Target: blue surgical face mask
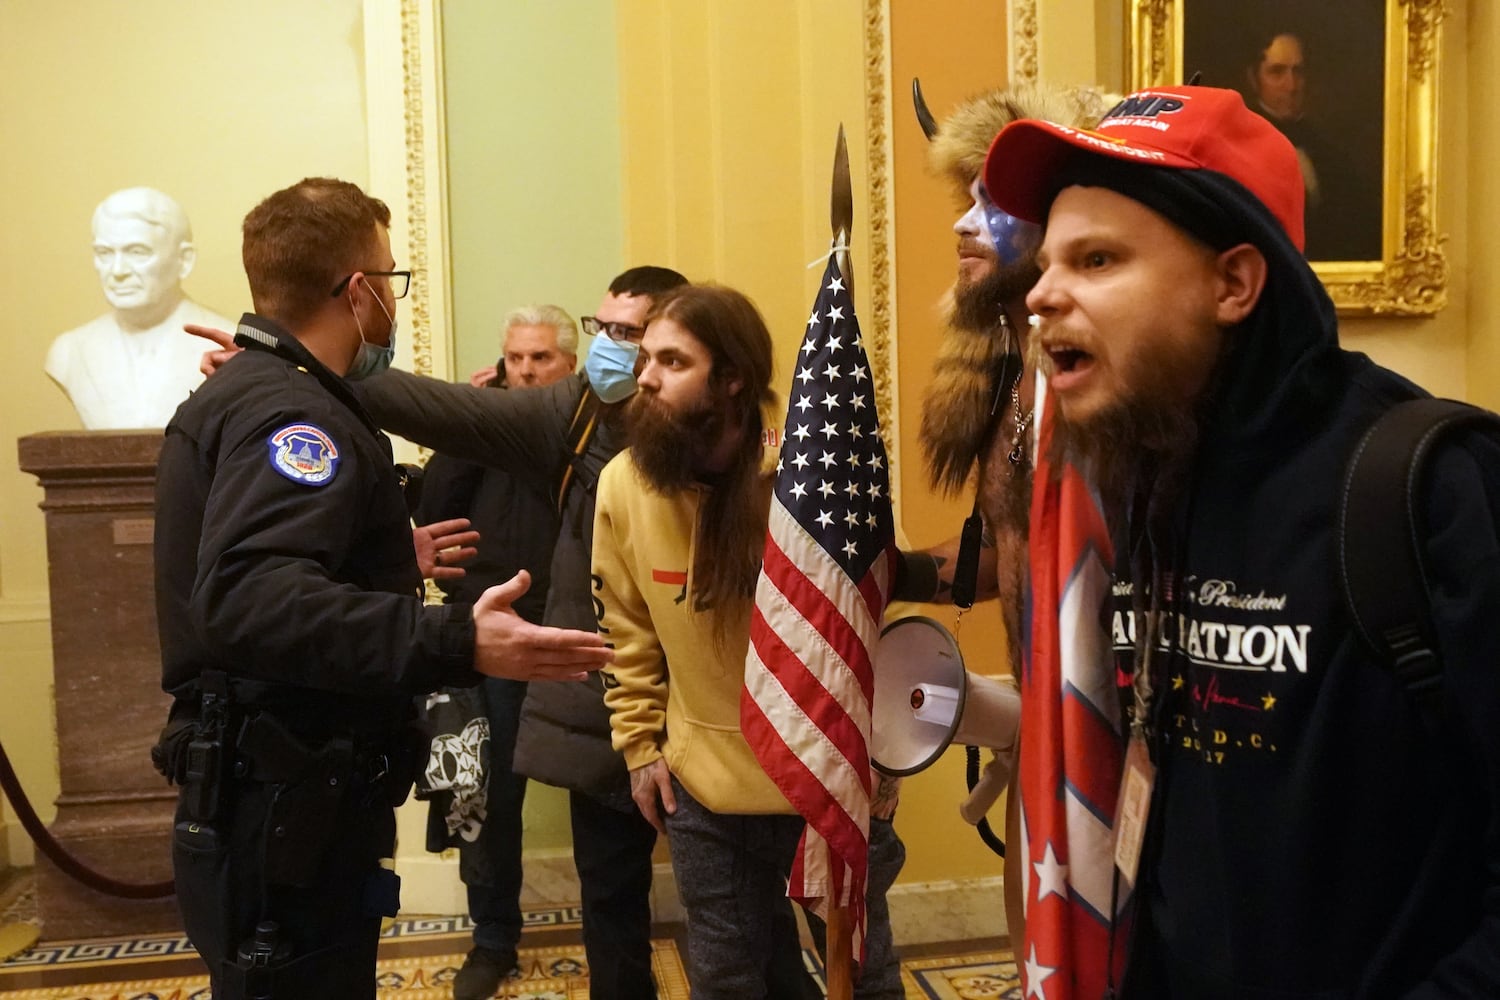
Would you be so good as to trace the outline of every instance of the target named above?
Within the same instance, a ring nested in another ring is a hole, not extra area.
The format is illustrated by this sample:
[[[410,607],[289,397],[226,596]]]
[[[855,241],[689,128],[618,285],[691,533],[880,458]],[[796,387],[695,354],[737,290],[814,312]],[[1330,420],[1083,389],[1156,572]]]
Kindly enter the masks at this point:
[[[1041,228],[1035,224],[1018,219],[1005,213],[991,202],[982,182],[977,177],[969,190],[975,202],[962,219],[979,230],[985,239],[995,250],[998,262],[1003,266],[1008,266],[1029,258],[1041,244]]]
[[[635,367],[640,345],[626,341],[615,341],[604,334],[595,337],[586,357],[584,367],[590,386],[604,403],[617,403],[629,397],[636,391]]]
[[[394,346],[397,333],[397,321],[384,306],[377,294],[374,300],[390,321],[390,331],[387,345],[383,347],[375,346],[366,340],[357,312],[354,313],[361,338],[361,343],[349,369],[344,376],[347,380],[355,381],[373,376],[389,369],[394,358]]]

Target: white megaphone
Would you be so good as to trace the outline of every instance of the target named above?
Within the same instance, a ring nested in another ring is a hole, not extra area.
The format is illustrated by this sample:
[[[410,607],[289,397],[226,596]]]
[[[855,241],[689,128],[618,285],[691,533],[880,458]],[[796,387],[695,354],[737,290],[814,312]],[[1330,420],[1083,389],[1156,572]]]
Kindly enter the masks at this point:
[[[1020,695],[1009,683],[968,672],[954,637],[941,623],[919,615],[896,620],[883,629],[873,656],[874,688],[870,749],[872,766],[893,777],[915,774],[932,765],[951,744],[991,748],[996,753],[959,811],[967,822],[978,825],[1008,783],[1020,719]]]

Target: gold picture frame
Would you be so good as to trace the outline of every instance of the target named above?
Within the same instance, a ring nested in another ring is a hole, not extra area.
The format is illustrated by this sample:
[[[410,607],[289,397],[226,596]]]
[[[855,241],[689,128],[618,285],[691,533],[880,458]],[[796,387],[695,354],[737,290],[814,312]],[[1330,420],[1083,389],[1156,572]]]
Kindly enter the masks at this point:
[[[1446,0],[1385,0],[1382,19],[1384,66],[1371,86],[1382,94],[1384,112],[1379,140],[1381,171],[1379,191],[1372,193],[1380,205],[1379,258],[1349,260],[1318,259],[1309,239],[1309,258],[1341,315],[1423,316],[1438,313],[1447,303],[1448,265],[1437,219],[1438,92],[1440,24],[1446,12]],[[1184,82],[1189,74],[1205,67],[1185,65],[1185,41],[1191,38],[1201,54],[1211,15],[1220,10],[1235,21],[1221,37],[1237,32],[1241,41],[1252,37],[1238,14],[1248,9],[1241,3],[1231,9],[1226,0],[1128,0],[1126,67],[1129,89]],[[1348,31],[1360,28],[1359,16],[1375,21],[1368,4],[1330,0],[1318,5],[1288,5],[1284,21],[1267,23],[1295,25],[1301,11],[1315,11],[1334,17],[1344,8],[1336,42],[1325,47],[1331,65],[1351,49]],[[1239,79],[1205,79],[1204,84],[1239,87]],[[1309,77],[1318,63],[1309,58]],[[1362,26],[1370,34],[1376,25]]]

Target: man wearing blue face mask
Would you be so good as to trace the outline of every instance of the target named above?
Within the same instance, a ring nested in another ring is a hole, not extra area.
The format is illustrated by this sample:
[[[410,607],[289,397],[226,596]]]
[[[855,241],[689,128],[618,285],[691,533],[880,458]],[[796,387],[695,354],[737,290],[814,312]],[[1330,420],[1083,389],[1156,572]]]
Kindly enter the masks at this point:
[[[412,699],[441,685],[472,686],[484,675],[514,679],[577,679],[612,656],[597,635],[525,623],[509,606],[529,587],[524,572],[467,603],[425,607],[401,478],[386,439],[349,390],[356,380],[388,365],[396,304],[410,276],[393,268],[387,206],[347,182],[313,177],[269,196],[244,219],[243,256],[255,311],[242,317],[235,340],[244,352],[181,405],[166,429],[157,471],[155,564],[164,689],[173,696],[172,712],[152,760],[181,789],[173,836],[174,876],[185,930],[209,969],[214,997],[226,1000],[254,997],[372,999],[380,918],[397,913],[399,882],[390,866],[395,834],[394,806],[406,797],[417,762]]]
[[[635,391],[636,356],[647,316],[657,298],[688,281],[668,268],[643,266],[626,270],[613,281],[593,316],[582,317],[581,326],[593,337],[581,375],[538,389],[518,389],[497,393],[394,371],[359,385],[360,399],[384,428],[430,448],[509,471],[519,481],[536,483],[556,498],[561,524],[553,555],[544,622],[574,628],[595,627],[597,583],[590,577],[595,485],[602,467],[623,448],[623,404]],[[634,1000],[656,996],[650,952],[652,859],[657,832],[635,807],[623,758],[613,749],[602,684],[596,679],[586,683],[529,685],[512,760],[515,773],[569,790],[574,860],[580,883],[584,942],[593,1000]],[[781,946],[777,953],[778,997],[814,996],[816,988],[804,972],[790,903],[778,914]]]

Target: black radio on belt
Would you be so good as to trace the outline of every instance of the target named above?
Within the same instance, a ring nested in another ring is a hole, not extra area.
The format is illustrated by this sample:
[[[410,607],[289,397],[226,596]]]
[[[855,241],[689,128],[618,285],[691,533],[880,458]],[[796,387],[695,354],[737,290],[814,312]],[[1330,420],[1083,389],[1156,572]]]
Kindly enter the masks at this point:
[[[186,748],[187,759],[183,784],[183,801],[188,816],[199,823],[212,823],[218,816],[224,772],[224,758],[229,706],[227,677],[220,671],[204,671],[202,678],[202,706],[197,732]]]

